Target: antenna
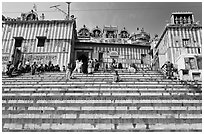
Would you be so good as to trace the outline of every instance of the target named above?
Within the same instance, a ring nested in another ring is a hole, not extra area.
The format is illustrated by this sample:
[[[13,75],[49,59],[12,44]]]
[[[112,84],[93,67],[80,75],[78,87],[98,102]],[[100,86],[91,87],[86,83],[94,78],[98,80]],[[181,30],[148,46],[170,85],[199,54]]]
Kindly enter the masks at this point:
[[[57,9],[66,15],[66,19],[70,19],[68,18],[68,14],[64,11],[62,9],[58,8],[60,5],[57,5],[49,7],[52,8],[56,8]]]
[[[57,7],[61,5],[54,5],[56,6],[52,6],[49,8]]]
[[[70,3],[72,2],[66,2],[68,7],[67,19],[69,20],[70,18]]]

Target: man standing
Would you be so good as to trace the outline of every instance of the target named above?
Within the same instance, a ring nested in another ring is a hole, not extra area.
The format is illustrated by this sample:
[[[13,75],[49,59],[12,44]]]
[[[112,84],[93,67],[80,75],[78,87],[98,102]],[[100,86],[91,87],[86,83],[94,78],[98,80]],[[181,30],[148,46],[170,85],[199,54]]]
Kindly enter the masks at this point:
[[[70,80],[71,78],[72,80],[72,68],[71,63],[68,63],[66,71],[66,81]]]
[[[36,62],[34,62],[31,68],[31,74],[34,75],[35,75],[36,69],[37,69],[37,65]]]
[[[25,63],[26,67],[25,66],[25,71],[28,72],[30,71],[30,63],[28,59]]]
[[[167,75],[168,79],[171,79],[173,74],[172,75],[173,71],[173,65],[169,60],[168,62],[164,64],[161,68],[161,69],[165,68],[166,72],[166,77]]]

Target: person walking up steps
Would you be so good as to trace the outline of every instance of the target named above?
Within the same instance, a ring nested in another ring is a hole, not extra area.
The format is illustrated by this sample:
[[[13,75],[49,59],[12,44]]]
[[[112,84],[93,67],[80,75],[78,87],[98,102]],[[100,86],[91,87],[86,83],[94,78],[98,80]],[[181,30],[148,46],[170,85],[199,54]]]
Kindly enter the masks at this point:
[[[71,78],[72,80],[72,68],[71,63],[68,63],[66,71],[66,81],[70,80]]]
[[[73,71],[75,74],[76,70],[79,74],[80,72],[80,65],[79,60],[76,60],[76,65],[74,70]]]
[[[76,60],[75,64],[75,68],[73,69],[71,77],[74,78],[74,74],[77,72],[80,73],[82,64],[84,63],[80,62],[78,61],[80,60]]]

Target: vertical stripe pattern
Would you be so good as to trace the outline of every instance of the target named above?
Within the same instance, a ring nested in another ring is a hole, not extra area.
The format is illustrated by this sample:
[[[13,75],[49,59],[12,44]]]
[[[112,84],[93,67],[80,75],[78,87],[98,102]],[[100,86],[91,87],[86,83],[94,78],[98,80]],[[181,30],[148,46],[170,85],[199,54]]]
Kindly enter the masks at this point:
[[[2,54],[9,54],[9,58],[11,61],[11,56],[13,53],[15,41],[14,37],[23,37],[21,48],[19,48],[25,56],[26,58],[26,55],[35,55],[40,56],[40,54],[49,56],[50,55],[55,55],[57,56],[55,64],[59,64],[62,69],[62,65],[68,64],[62,61],[66,61],[68,51],[69,51],[71,43],[74,23],[73,21],[41,21],[21,22],[15,21],[17,22],[6,22],[3,24],[2,31]],[[39,47],[37,46],[38,42],[37,36],[44,37],[46,37],[44,47]]]

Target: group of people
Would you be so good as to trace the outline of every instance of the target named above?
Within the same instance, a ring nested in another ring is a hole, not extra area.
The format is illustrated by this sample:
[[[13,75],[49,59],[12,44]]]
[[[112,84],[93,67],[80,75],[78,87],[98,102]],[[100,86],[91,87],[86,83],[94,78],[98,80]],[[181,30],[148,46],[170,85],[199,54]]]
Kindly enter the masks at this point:
[[[83,62],[78,60],[75,61],[75,67],[74,65],[69,63],[67,66],[66,73],[66,80],[69,80],[74,78],[74,74],[77,72],[80,73],[82,72],[82,68]],[[114,82],[118,82],[122,81],[121,77],[119,75],[117,70],[114,69],[123,69],[122,64],[123,63],[119,63],[117,64],[115,59],[113,57],[112,61],[111,65],[110,63],[111,72],[114,72],[113,79]],[[100,64],[97,60],[93,61],[93,59],[89,59],[88,62],[88,74],[90,74],[94,72],[94,71],[98,71],[100,66]],[[136,64],[131,64],[128,70],[136,72],[139,69],[134,65]],[[107,65],[105,66],[106,70],[108,70],[108,66]]]
[[[29,73],[30,71],[33,76],[36,72],[42,73],[43,72],[59,72],[60,70],[60,69],[59,65],[55,65],[55,67],[50,60],[48,63],[49,64],[38,64],[35,62],[32,63],[34,64],[30,64],[29,60],[27,60],[24,65],[22,61],[20,61],[15,65],[11,63],[13,62],[9,61],[7,65],[7,70],[6,74],[11,77],[14,72],[16,72],[18,74],[25,73]]]
[[[82,70],[82,66],[84,63],[80,60],[81,61],[77,60],[76,59],[75,64],[71,64],[70,62],[67,66],[66,73],[66,79],[67,81],[74,78],[74,74],[76,73],[80,73],[84,72]],[[93,59],[89,59],[88,61],[87,72],[88,74],[92,74],[94,72],[99,70],[100,64],[96,58],[95,61]],[[111,65],[111,70],[115,72],[114,76],[113,77],[113,81],[117,82],[121,81],[121,79],[118,73],[119,72],[114,70],[117,68],[116,62],[113,58],[113,61]],[[120,65],[119,63],[119,65],[121,68],[122,70],[122,64]]]
[[[168,79],[172,79],[173,77],[176,78],[178,74],[178,70],[174,67],[173,63],[172,63],[169,61],[168,61],[160,68],[164,70],[165,70],[165,75],[166,75]]]
[[[87,65],[83,65],[87,63],[83,63],[82,60],[78,61],[80,60],[76,60],[74,64],[68,63],[66,71],[66,79],[69,80],[74,78],[74,74],[77,73],[86,73],[91,74],[95,71],[98,71],[100,66],[100,64],[96,58],[95,61],[93,59],[89,59],[88,61],[88,65],[86,66]]]
[[[41,64],[43,63],[39,64],[38,65],[35,61],[31,66],[31,74],[34,75],[35,75],[36,72],[42,73],[45,72],[60,72],[60,68],[58,64],[54,66],[50,60],[48,63],[49,64]]]

